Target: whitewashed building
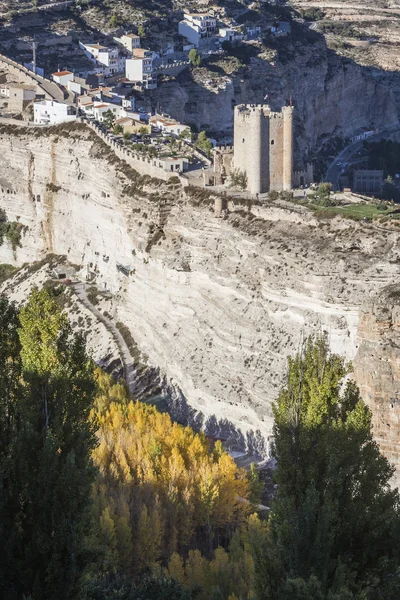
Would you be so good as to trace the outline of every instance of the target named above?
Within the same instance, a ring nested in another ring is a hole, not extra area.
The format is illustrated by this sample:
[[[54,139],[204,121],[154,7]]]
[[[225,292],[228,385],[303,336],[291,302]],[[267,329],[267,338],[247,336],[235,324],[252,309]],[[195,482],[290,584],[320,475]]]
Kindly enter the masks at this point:
[[[60,85],[67,87],[69,82],[73,81],[74,77],[74,76],[73,72],[65,70],[53,73],[52,76],[54,82]]]
[[[144,89],[153,89],[157,87],[157,78],[153,67],[154,59],[158,56],[152,50],[136,49],[133,53],[133,57],[126,60],[126,77],[129,81],[141,84]]]
[[[174,119],[163,115],[156,114],[150,117],[149,121],[151,125],[157,128],[161,131],[170,134],[179,136],[188,126],[184,124],[180,123]]]
[[[45,100],[34,103],[34,124],[53,125],[76,120],[76,112],[73,106],[51,100]]]
[[[137,49],[141,47],[141,40],[139,36],[135,34],[131,33],[127,33],[129,34],[125,34],[119,38],[118,37],[114,38],[115,41],[125,47],[128,51],[132,53],[134,49]]]
[[[188,13],[183,20],[179,22],[178,29],[179,34],[186,38],[193,46],[197,48],[206,42],[211,38],[215,36],[217,25],[216,19],[206,14],[198,14]]]
[[[125,67],[125,57],[121,56],[117,47],[108,47],[97,44],[84,44],[80,41],[80,46],[85,52],[86,56],[96,64],[96,70],[102,71],[106,77],[107,76],[123,72]]]

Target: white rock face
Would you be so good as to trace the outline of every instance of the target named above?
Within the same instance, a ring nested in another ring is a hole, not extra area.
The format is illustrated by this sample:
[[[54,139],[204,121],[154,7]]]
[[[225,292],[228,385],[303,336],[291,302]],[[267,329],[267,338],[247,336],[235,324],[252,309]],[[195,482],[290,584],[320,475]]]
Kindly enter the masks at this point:
[[[0,128],[3,152],[0,161],[0,206],[5,209],[10,220],[18,218],[28,229],[15,255],[5,242],[0,248],[0,262],[18,264],[40,258],[48,252],[67,256],[70,262],[96,273],[98,285],[111,290],[114,296],[108,311],[129,327],[140,349],[148,355],[150,363],[165,375],[165,386],[181,390],[188,405],[198,412],[186,410],[184,415],[259,449],[258,429],[267,440],[272,428],[271,404],[283,383],[287,356],[296,352],[302,340],[312,332],[327,331],[333,350],[353,359],[357,349],[356,336],[360,304],[381,287],[398,279],[400,255],[397,232],[341,220],[319,221],[309,214],[278,207],[255,208],[250,214],[231,204],[228,218],[216,220],[209,200],[199,201],[192,192],[156,181],[130,183],[123,162],[112,160],[85,128],[63,135],[29,136],[10,128]],[[161,221],[159,200],[167,201]],[[163,223],[164,236],[157,234],[158,223]],[[125,276],[118,265],[124,265],[131,273]],[[175,415],[183,412],[174,405]]]
[[[64,309],[67,315],[73,331],[78,331],[85,336],[87,350],[94,361],[101,366],[107,367],[111,366],[115,371],[121,372],[121,367],[118,347],[113,337],[103,324],[79,301],[71,288],[65,287],[65,304]],[[34,286],[40,288],[47,282],[55,276],[51,268],[47,263],[33,272],[28,266],[20,270],[12,277],[0,285],[0,294],[6,294],[10,301],[16,302],[19,306],[24,304]]]

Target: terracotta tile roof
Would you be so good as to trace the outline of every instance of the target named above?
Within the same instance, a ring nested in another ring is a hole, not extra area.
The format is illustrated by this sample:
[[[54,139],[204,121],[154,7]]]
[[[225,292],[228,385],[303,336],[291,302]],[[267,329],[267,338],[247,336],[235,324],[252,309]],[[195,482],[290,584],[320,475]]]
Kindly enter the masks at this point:
[[[129,116],[125,116],[120,118],[115,121],[116,124],[121,124],[130,121],[136,123],[140,123],[142,126],[142,123],[134,118]]]
[[[163,124],[165,126],[170,126],[181,125],[179,122],[174,119],[166,117],[159,115],[155,115],[150,117],[150,122],[154,123],[159,122]]]
[[[146,53],[152,52],[148,50],[142,48],[138,48],[133,50],[132,55],[137,58],[144,58]]]
[[[52,76],[63,76],[73,74],[72,72],[65,70],[66,71],[61,71],[53,73],[52,72]]]

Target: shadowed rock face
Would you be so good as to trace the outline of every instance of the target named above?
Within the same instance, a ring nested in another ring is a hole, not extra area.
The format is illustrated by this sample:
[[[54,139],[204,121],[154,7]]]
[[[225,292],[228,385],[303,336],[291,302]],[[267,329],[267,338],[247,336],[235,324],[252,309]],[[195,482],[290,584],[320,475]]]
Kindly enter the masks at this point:
[[[360,307],[372,294],[399,280],[400,248],[398,227],[386,228],[342,219],[319,220],[304,208],[276,204],[251,207],[248,213],[237,200],[228,202],[228,218],[216,218],[205,191],[186,188],[148,178],[132,178],[128,167],[86,127],[39,130],[0,126],[0,204],[11,221],[19,221],[24,227],[21,246],[14,251],[7,241],[0,247],[0,263],[19,265],[37,260],[51,253],[65,256],[82,274],[93,273],[99,288],[111,291],[111,298],[102,309],[129,329],[139,348],[148,358],[148,365],[157,368],[174,405],[170,409],[179,420],[187,420],[241,444],[260,448],[260,438],[268,440],[273,428],[271,405],[284,382],[288,355],[295,354],[305,336],[326,330],[332,350],[352,361],[358,351],[356,338]]]
[[[360,319],[358,332],[359,348],[354,363],[354,376],[360,388],[361,394],[373,412],[373,429],[374,435],[382,451],[397,468],[397,472],[393,478],[395,485],[400,485],[400,331],[400,284],[386,286],[377,296],[365,303],[360,312]]]

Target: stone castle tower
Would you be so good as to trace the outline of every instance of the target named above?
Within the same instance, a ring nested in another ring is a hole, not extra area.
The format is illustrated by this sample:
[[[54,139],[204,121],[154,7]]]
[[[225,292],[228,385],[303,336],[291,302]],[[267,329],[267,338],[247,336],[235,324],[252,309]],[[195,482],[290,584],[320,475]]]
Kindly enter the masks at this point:
[[[234,111],[234,148],[233,167],[247,174],[247,189],[253,193],[261,193],[273,190],[291,190],[293,185],[293,106],[284,106],[280,112],[272,112],[268,105],[237,105]]]

